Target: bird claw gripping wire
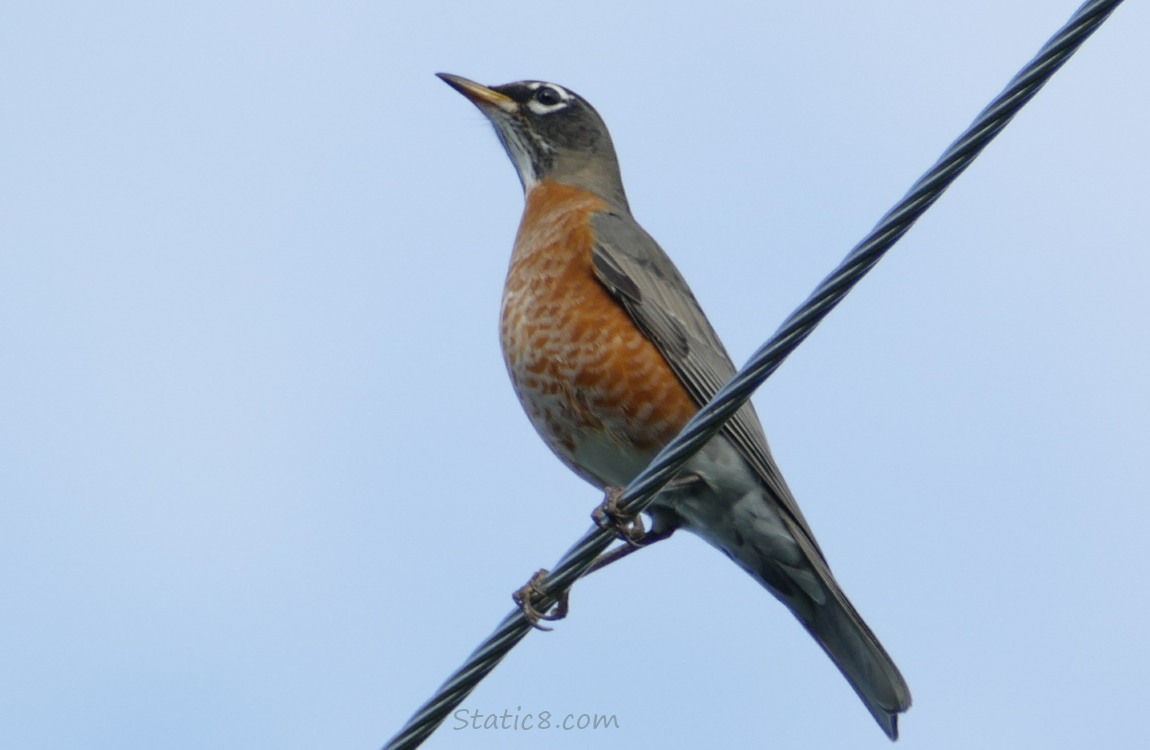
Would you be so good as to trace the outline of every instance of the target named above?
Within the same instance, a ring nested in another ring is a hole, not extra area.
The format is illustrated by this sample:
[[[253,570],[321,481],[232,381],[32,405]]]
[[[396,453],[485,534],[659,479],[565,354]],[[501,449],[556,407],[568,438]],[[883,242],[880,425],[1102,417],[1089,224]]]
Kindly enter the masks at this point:
[[[600,557],[582,574],[585,576],[650,544],[668,537],[673,533],[674,527],[647,530],[639,513],[627,513],[618,505],[624,491],[617,487],[608,487],[605,491],[605,500],[591,515],[600,528],[614,533],[626,543]],[[533,628],[543,631],[550,631],[554,629],[541,624],[541,621],[557,621],[565,618],[569,610],[569,588],[557,595],[557,603],[550,612],[538,611],[533,602],[535,598],[550,595],[542,586],[550,574],[546,569],[541,569],[534,574],[527,584],[513,593],[513,599]],[[688,486],[700,480],[696,475],[684,475],[669,482],[664,489],[669,491]]]
[[[624,493],[623,488],[613,487],[606,487],[604,502],[593,511],[592,518],[598,527],[606,531],[613,532],[631,548],[639,548],[668,537],[674,531],[673,526],[662,531],[658,522],[650,532],[645,529],[641,514],[624,511],[618,504]],[[689,487],[700,481],[700,477],[694,474],[683,474],[669,481],[663,488],[662,492],[669,492]],[[603,567],[603,564],[596,564],[591,570]]]
[[[513,599],[522,611],[525,617],[532,627],[546,632],[554,629],[543,625],[539,621],[556,621],[566,618],[568,611],[569,591],[563,591],[552,611],[548,612],[541,612],[536,609],[532,600],[537,596],[545,596],[549,593],[541,586],[550,573],[545,569],[541,569],[534,574],[527,584],[520,589],[513,593]]]
[[[592,518],[598,527],[604,530],[613,532],[630,547],[637,547],[642,546],[642,541],[646,534],[646,530],[640,513],[629,513],[620,508],[619,501],[623,494],[623,489],[616,487],[606,487],[605,492],[605,500],[592,512]]]

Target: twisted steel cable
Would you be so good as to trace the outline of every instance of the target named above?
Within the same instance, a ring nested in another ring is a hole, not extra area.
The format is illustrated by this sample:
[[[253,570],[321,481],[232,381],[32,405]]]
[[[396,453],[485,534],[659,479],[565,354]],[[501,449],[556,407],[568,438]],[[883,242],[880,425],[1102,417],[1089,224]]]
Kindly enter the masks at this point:
[[[626,488],[619,501],[623,512],[640,513],[689,458],[707,442],[876,263],[895,244],[1122,1],[1096,0],[1085,3],[913,186],[783,324],[743,367]],[[409,720],[400,732],[390,740],[383,750],[405,750],[418,747],[532,628],[522,609],[512,611],[494,632]],[[545,592],[530,602],[537,611],[547,611],[615,540],[615,533],[594,527],[566,553],[539,587]]]

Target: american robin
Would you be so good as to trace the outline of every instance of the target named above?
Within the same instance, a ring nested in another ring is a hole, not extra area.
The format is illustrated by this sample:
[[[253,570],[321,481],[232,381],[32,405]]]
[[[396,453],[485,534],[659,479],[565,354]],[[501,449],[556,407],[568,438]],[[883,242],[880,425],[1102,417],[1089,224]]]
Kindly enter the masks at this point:
[[[490,88],[456,75],[438,74],[489,117],[522,182],[526,200],[504,289],[500,334],[506,365],[516,392],[535,429],[566,466],[600,489],[625,486],[737,370],[672,260],[631,215],[611,138],[601,116],[580,96],[554,82],[522,81]],[[686,466],[680,480],[661,492],[649,509],[653,525],[646,538],[659,539],[682,527],[717,547],[784,603],[829,655],[890,739],[897,739],[897,716],[911,706],[909,689],[895,664],[837,584],[822,552],[773,459],[754,407],[749,402]]]

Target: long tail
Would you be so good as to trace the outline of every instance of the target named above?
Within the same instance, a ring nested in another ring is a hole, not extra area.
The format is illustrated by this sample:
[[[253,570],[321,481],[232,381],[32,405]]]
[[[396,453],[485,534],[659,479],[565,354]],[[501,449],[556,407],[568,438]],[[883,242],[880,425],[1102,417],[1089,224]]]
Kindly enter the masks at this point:
[[[911,707],[910,691],[897,666],[842,591],[803,522],[781,511],[780,504],[758,486],[746,492],[732,504],[728,494],[715,494],[705,487],[693,495],[682,493],[675,507],[685,527],[727,554],[789,608],[842,672],[885,733],[894,741],[898,737],[898,715]]]
[[[832,577],[823,580],[828,595],[822,604],[809,599],[805,606],[789,606],[808,631],[823,648],[853,687],[876,721],[892,741],[898,738],[898,714],[906,711],[912,705],[909,688],[897,667],[877,638],[843,593]]]
[[[912,706],[909,688],[894,662],[836,582],[821,557],[807,565],[793,566],[780,561],[777,557],[762,555],[753,543],[720,547],[786,605],[825,651],[854,689],[876,721],[892,741],[898,738],[898,715]]]

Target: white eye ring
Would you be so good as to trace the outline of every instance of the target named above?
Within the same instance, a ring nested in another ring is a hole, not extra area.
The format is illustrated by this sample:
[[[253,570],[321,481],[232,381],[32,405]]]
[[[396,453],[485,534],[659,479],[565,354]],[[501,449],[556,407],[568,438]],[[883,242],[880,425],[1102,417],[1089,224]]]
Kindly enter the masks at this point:
[[[541,82],[532,82],[529,86],[535,93],[527,104],[529,110],[538,115],[548,114],[568,106],[573,98],[571,94],[560,86]],[[539,97],[543,94],[554,95],[547,97],[550,101],[541,101]]]

